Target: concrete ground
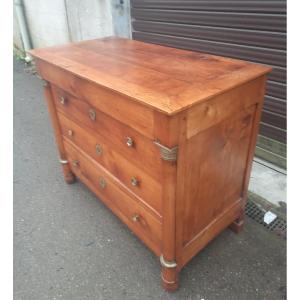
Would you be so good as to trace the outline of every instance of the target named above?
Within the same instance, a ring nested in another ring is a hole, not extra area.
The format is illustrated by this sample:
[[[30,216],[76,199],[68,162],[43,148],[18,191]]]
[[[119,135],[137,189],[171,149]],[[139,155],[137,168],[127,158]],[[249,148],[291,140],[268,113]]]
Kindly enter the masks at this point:
[[[223,299],[237,300],[270,299],[286,299],[286,254],[285,241],[248,218],[244,231],[238,235],[226,229],[183,269],[180,275],[180,290],[171,294],[163,291],[160,285],[160,265],[158,259],[80,182],[70,185],[65,184],[58,160],[58,156],[42,92],[42,84],[38,78],[25,72],[23,62],[16,61],[14,68],[14,300],[65,299],[69,300],[102,299],[140,299],[181,299],[203,299],[208,300]]]
[[[249,190],[253,193],[266,200],[272,205],[276,207],[281,206],[286,206],[287,200],[287,193],[286,189],[287,183],[287,177],[286,173],[281,172],[281,170],[275,170],[269,167],[264,165],[262,160],[255,158],[257,160],[253,164],[250,180],[249,186]]]

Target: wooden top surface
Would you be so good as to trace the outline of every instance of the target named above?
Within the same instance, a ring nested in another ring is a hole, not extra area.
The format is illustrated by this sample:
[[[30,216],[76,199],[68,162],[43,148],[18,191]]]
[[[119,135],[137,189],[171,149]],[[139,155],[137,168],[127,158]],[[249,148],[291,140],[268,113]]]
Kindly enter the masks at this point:
[[[31,50],[30,55],[60,67],[82,78],[96,83],[118,92],[155,109],[170,115],[180,111],[249,80],[270,72],[271,68],[261,65],[233,59],[196,52],[184,50],[141,42],[122,38],[111,37],[107,38],[86,41],[59,46]]]

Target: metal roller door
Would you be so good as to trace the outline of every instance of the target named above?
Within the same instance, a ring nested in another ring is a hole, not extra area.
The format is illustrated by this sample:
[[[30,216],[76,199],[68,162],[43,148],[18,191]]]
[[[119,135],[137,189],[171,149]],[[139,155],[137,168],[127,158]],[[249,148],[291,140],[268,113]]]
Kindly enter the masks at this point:
[[[253,0],[249,1],[243,0],[202,0],[191,1],[169,0],[131,0],[132,35],[133,39],[170,46],[237,58],[270,65],[273,69],[267,84],[267,89],[256,151],[256,155],[281,167],[286,168],[286,0]]]

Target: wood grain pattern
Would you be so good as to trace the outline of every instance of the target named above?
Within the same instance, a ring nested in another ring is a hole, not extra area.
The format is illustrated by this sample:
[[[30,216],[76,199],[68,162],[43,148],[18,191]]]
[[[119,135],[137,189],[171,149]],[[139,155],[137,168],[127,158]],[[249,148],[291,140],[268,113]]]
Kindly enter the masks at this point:
[[[190,138],[199,132],[204,130],[225,119],[232,115],[236,114],[261,100],[262,90],[264,83],[260,77],[259,78],[241,85],[238,87],[223,94],[217,96],[204,103],[199,104],[192,109],[188,110],[187,123],[187,137]]]
[[[62,113],[75,122],[77,122],[89,128],[100,136],[106,141],[111,148],[115,148],[131,161],[150,174],[159,181],[161,173],[159,171],[161,163],[158,150],[153,141],[140,134],[125,123],[121,123],[105,114],[94,107],[79,99],[68,94],[64,93],[66,98],[66,102],[63,106],[60,102],[61,91],[53,87],[54,95],[54,102],[58,111]],[[94,110],[96,114],[95,121],[92,121],[89,116],[89,112],[90,108]],[[128,147],[126,143],[129,136],[133,141],[133,147]]]
[[[39,73],[41,77],[53,83],[56,88],[56,92],[60,92],[68,94],[71,96],[76,97],[84,101],[89,105],[122,122],[144,135],[150,138],[153,138],[153,113],[151,109],[131,100],[131,99],[115,91],[112,91],[104,87],[97,85],[92,82],[83,80],[64,69],[58,68],[49,63],[43,62],[37,59],[36,64]]]
[[[163,195],[162,208],[163,217],[162,222],[162,244],[161,246],[162,250],[161,254],[166,261],[171,262],[176,262],[176,187],[177,165],[175,160],[173,162],[162,160],[162,191]],[[155,116],[155,136],[161,143],[167,147],[172,148],[178,144],[178,133],[181,114],[171,117],[156,113]],[[163,266],[162,267],[161,273],[162,285],[165,289],[170,291],[178,289],[178,268],[167,268]]]
[[[162,264],[161,277],[163,287],[170,292],[179,286],[178,274],[187,263],[220,232],[229,226],[237,232],[242,229],[249,179],[264,98],[266,75],[271,68],[242,61],[116,38],[106,38],[31,51],[36,58],[39,75],[51,82],[51,88],[46,88],[45,93],[61,158],[68,158],[69,163],[64,165],[65,176],[74,174],[94,192],[160,259]]]
[[[185,181],[185,204],[183,216],[184,223],[183,234],[183,244],[187,243],[197,234],[206,227],[209,222],[214,219],[235,201],[241,197],[243,185],[243,175],[245,172],[248,151],[250,143],[252,125],[255,106],[249,108],[200,133],[187,141],[187,157],[189,158],[185,165],[185,173],[181,175],[181,180]]]
[[[30,52],[34,57],[50,63],[84,79],[125,95],[136,101],[167,114],[173,114],[197,103],[264,74],[270,71],[270,68],[261,65],[253,64],[243,61],[184,50],[149,44],[137,41],[113,37],[41,49],[37,49]]]
[[[214,219],[204,228],[196,235],[194,237],[187,245],[186,244],[182,253],[183,254],[180,266],[183,267],[189,261],[202,249],[217,235],[227,227],[228,227],[230,223],[234,221],[236,218],[240,216],[241,212],[241,199],[237,199],[237,201],[230,205],[227,209],[223,210],[221,214],[216,218]]]
[[[261,76],[258,83],[252,82],[256,88],[247,89],[247,95],[241,99],[253,99],[243,105],[238,106],[239,111],[231,108],[241,96],[239,88],[226,92],[218,99],[227,100],[229,113],[224,111],[224,117],[215,117],[213,122],[209,119],[198,118],[199,126],[194,118],[194,123],[188,122],[190,114],[187,110],[187,117],[183,119],[180,129],[178,166],[177,177],[176,218],[176,247],[179,270],[217,234],[231,224],[231,228],[237,231],[242,228],[250,173],[255,146],[263,100],[266,78]],[[197,128],[197,133],[191,137],[187,133],[190,128]],[[199,115],[199,110],[195,108],[194,115]],[[223,107],[221,103],[215,107]]]
[[[259,128],[259,124],[261,117],[263,104],[263,100],[265,91],[266,83],[266,76],[264,76],[262,80],[263,84],[260,89],[260,93],[258,97],[258,103],[257,103],[254,115],[254,119],[251,133],[251,137],[250,144],[248,150],[247,158],[246,167],[244,175],[244,180],[243,184],[242,195],[244,207],[246,206],[248,187],[250,178],[250,174],[252,166],[253,159],[255,151],[255,147],[257,139]]]
[[[136,201],[128,195],[124,189],[114,179],[107,171],[94,161],[88,158],[80,149],[73,146],[65,140],[64,145],[66,149],[68,159],[71,167],[76,176],[86,183],[101,199],[108,207],[112,209],[114,213],[118,215],[127,226],[159,256],[160,251],[161,231],[161,221],[150,212],[147,207],[143,207],[141,203]],[[105,179],[106,185],[103,189],[99,184],[99,179]],[[78,166],[73,166],[73,161],[78,161]],[[136,221],[133,220],[134,216],[139,216]]]
[[[140,168],[136,166],[123,156],[121,151],[118,152],[118,149],[109,147],[103,138],[101,136],[93,134],[90,130],[80,126],[66,117],[62,114],[58,113],[59,120],[64,138],[74,143],[81,149],[105,168],[113,175],[119,179],[125,186],[130,189],[135,196],[139,198],[139,200],[148,204],[157,214],[161,215],[162,195],[162,185],[155,179],[150,176]],[[138,181],[137,186],[133,186],[131,181],[134,176]],[[96,151],[96,145],[101,146],[101,152],[99,155]]]

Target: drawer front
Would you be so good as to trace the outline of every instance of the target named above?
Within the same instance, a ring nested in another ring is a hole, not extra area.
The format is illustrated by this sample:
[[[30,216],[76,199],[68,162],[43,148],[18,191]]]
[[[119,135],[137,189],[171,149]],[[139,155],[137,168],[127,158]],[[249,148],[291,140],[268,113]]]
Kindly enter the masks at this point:
[[[81,149],[107,169],[111,173],[116,177],[135,194],[148,204],[152,208],[161,216],[161,207],[162,187],[160,183],[154,179],[140,168],[137,167],[128,160],[120,153],[111,147],[107,145],[101,136],[94,133],[87,128],[83,128],[60,113],[58,113],[61,128],[64,138],[76,144]]]
[[[78,148],[65,141],[64,143],[67,154],[67,158],[70,163],[72,170],[78,178],[88,186],[93,192],[97,194],[106,205],[142,240],[158,255],[160,254],[160,247],[162,230],[161,225],[161,219],[154,214],[139,202],[132,198],[114,179],[110,174],[95,161],[91,159]]]
[[[159,150],[151,140],[145,137],[126,125],[112,118],[91,106],[86,102],[78,99],[57,88],[51,87],[54,95],[54,100],[57,110],[76,122],[86,126],[99,135],[106,141],[109,146],[117,150],[133,163],[147,172],[159,181],[161,180],[161,163]]]
[[[50,82],[54,85],[74,96],[87,102],[92,106],[112,117],[124,123],[128,124],[137,131],[151,139],[154,139],[153,132],[154,116],[152,108],[146,106],[124,95],[95,83],[81,78],[64,69],[56,67],[56,66],[45,61],[36,60],[37,68],[41,77]]]

